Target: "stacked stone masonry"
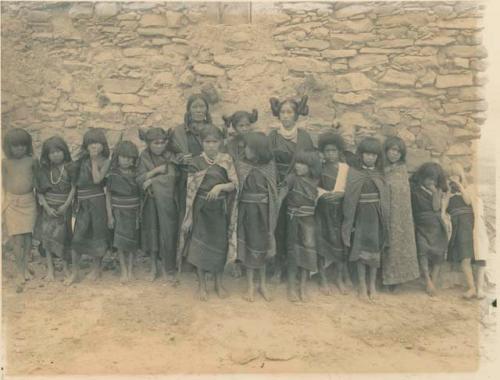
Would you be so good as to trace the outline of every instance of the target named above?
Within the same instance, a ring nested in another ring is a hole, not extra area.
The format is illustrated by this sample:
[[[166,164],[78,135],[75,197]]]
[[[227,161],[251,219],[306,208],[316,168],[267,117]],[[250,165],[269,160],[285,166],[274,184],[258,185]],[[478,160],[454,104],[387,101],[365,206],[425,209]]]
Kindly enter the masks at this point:
[[[485,120],[486,104],[481,89],[485,82],[486,54],[481,35],[484,7],[476,2],[420,2],[404,1],[388,3],[236,3],[74,3],[64,2],[46,3],[24,2],[2,3],[2,124],[4,128],[21,127],[32,132],[37,151],[42,140],[55,133],[62,134],[76,151],[84,128],[101,127],[107,130],[112,144],[123,131],[125,137],[137,141],[137,128],[157,125],[169,128],[182,122],[187,98],[191,93],[202,91],[210,99],[214,120],[221,125],[222,114],[256,107],[259,111],[258,127],[265,131],[277,124],[269,109],[268,97],[310,95],[310,116],[301,121],[314,134],[339,121],[346,136],[385,135],[398,134],[408,143],[410,168],[430,159],[445,163],[457,159],[470,169],[474,157],[473,141],[480,136],[480,126]]]

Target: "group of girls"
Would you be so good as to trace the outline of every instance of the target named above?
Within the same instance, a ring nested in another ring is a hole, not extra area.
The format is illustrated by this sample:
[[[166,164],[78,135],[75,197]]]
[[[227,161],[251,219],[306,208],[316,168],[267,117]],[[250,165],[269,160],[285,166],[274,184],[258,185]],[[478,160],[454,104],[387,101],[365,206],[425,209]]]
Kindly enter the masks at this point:
[[[239,111],[223,118],[225,128],[213,126],[207,101],[199,94],[188,99],[184,123],[167,131],[158,127],[139,130],[146,147],[140,154],[134,142],[120,140],[111,153],[104,131],[92,128],[85,133],[78,157],[73,162],[66,142],[56,135],[44,141],[39,160],[34,160],[31,135],[22,129],[9,129],[4,136],[3,188],[4,192],[3,213],[7,233],[12,237],[16,260],[18,292],[31,275],[26,264],[33,234],[47,260],[47,280],[54,280],[53,256],[62,257],[67,285],[79,281],[81,255],[92,256],[91,280],[100,277],[103,256],[112,248],[118,252],[122,283],[133,278],[134,255],[140,249],[150,256],[152,281],[160,275],[176,283],[181,271],[196,271],[199,282],[198,294],[201,300],[208,300],[207,274],[211,272],[217,296],[227,297],[222,275],[230,265],[236,273],[244,267],[248,283],[246,300],[255,301],[255,288],[265,300],[272,300],[266,277],[286,275],[289,301],[308,301],[307,283],[311,274],[318,273],[321,292],[331,294],[327,268],[333,264],[335,282],[341,293],[345,294],[353,272],[357,281],[359,294],[362,299],[376,299],[377,277],[390,288],[423,276],[429,296],[435,294],[440,265],[446,259],[460,262],[467,281],[466,298],[483,297],[484,247],[478,247],[481,223],[478,199],[466,184],[465,174],[460,165],[454,164],[447,176],[438,163],[425,163],[409,180],[406,165],[406,146],[397,136],[388,137],[383,144],[374,137],[363,138],[354,153],[348,150],[341,135],[333,129],[319,135],[316,149],[308,132],[296,126],[298,117],[308,114],[307,96],[299,100],[270,98],[272,114],[280,120],[280,127],[267,134],[255,131],[257,111]],[[473,277],[471,261],[478,263],[477,284]],[[254,284],[255,274],[258,278],[258,288]]]

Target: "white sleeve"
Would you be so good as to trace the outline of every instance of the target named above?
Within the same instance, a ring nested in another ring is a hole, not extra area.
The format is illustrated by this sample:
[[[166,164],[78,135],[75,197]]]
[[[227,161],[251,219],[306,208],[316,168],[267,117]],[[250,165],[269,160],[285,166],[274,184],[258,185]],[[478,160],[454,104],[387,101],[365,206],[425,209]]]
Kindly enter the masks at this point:
[[[335,185],[333,192],[345,192],[347,177],[349,167],[347,164],[343,163],[339,163],[339,168],[337,177]]]

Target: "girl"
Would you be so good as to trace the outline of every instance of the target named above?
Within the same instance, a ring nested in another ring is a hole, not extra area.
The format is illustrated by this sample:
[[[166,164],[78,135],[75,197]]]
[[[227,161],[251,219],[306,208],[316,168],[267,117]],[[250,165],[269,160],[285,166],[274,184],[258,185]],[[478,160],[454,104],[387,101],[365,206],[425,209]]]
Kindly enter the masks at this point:
[[[465,276],[468,289],[463,295],[464,298],[469,299],[475,296],[480,299],[485,297],[483,290],[484,278],[484,273],[488,251],[488,238],[482,215],[482,203],[475,193],[472,187],[467,185],[465,174],[462,166],[458,163],[452,163],[449,173],[449,178],[450,190],[449,194],[445,199],[446,212],[451,216],[452,232],[448,247],[448,261],[460,262],[462,270]],[[474,282],[471,261],[478,266],[476,284]]]
[[[350,247],[349,261],[356,262],[359,285],[359,294],[362,299],[368,298],[366,275],[369,268],[369,296],[372,301],[376,298],[376,281],[377,271],[380,266],[381,255],[388,242],[388,228],[389,206],[388,190],[383,178],[382,159],[382,146],[376,138],[368,137],[361,141],[357,149],[360,165],[350,169],[348,174],[343,205],[344,219],[342,225],[342,235],[345,246]]]
[[[297,123],[299,116],[306,116],[309,112],[309,108],[307,105],[308,96],[305,96],[298,102],[293,99],[288,99],[281,101],[275,98],[270,99],[271,108],[273,116],[279,118],[280,124],[279,128],[270,132],[269,137],[274,158],[277,166],[278,180],[278,184],[283,183],[286,177],[294,168],[294,157],[297,152],[314,149],[313,143],[309,134],[303,129],[297,127]],[[277,252],[275,266],[274,270],[276,279],[280,279],[286,258],[286,199],[281,206],[275,234]]]
[[[95,280],[100,276],[102,259],[109,245],[109,236],[105,192],[105,178],[111,163],[109,158],[110,152],[105,133],[100,129],[90,129],[84,135],[81,150],[81,156],[78,160],[77,165],[78,173],[76,177],[77,199],[77,208],[72,245],[72,275],[66,282],[68,286],[78,280],[79,274],[80,258],[83,253],[93,257],[92,269],[88,276],[90,280]]]
[[[426,282],[426,290],[430,297],[435,295],[436,291],[435,286],[439,273],[440,265],[444,259],[447,249],[448,242],[447,229],[441,214],[442,210],[443,194],[448,189],[444,173],[440,165],[436,163],[430,162],[422,165],[412,177],[412,192],[411,196],[416,234],[416,240],[417,252],[420,268]],[[432,272],[430,275],[429,268],[432,264]]]
[[[419,276],[419,272],[412,212],[410,188],[406,165],[406,147],[404,141],[395,135],[387,138],[384,144],[384,151],[386,159],[386,164],[384,168],[385,176],[385,180],[389,189],[390,199],[389,229],[390,233],[389,238],[389,247],[384,253],[382,257],[382,276],[384,285],[395,286],[399,284],[417,279]]]
[[[227,131],[232,126],[235,131],[235,135],[228,140],[226,147],[227,151],[233,158],[236,161],[244,157],[245,146],[244,135],[252,130],[252,125],[258,120],[258,111],[254,108],[251,113],[244,111],[238,111],[230,116],[223,116],[223,120]]]
[[[343,278],[347,273],[347,252],[342,241],[341,229],[343,216],[342,209],[342,199],[344,194],[348,170],[348,166],[344,161],[344,156],[345,146],[343,138],[338,134],[331,132],[327,132],[320,135],[318,141],[318,147],[323,156],[324,162],[319,183],[319,187],[327,191],[333,192],[333,194],[327,194],[319,198],[316,210],[316,218],[318,241],[318,264],[320,276],[320,283],[321,289],[324,294],[330,294],[325,269],[332,263],[336,263],[336,282],[339,289],[342,294],[347,294]]]
[[[199,281],[199,295],[201,300],[207,301],[208,295],[205,272],[211,272],[215,274],[215,289],[219,297],[224,298],[228,295],[222,284],[222,275],[226,263],[233,262],[236,257],[236,229],[237,213],[236,202],[231,202],[228,196],[238,188],[238,180],[232,158],[227,154],[219,152],[223,138],[222,132],[214,126],[209,126],[203,129],[201,136],[203,143],[203,153],[193,160],[192,171],[189,175],[187,188],[186,211],[179,248],[179,252],[187,256],[187,261],[196,267]]]
[[[8,130],[3,137],[3,150],[6,157],[2,166],[2,185],[4,197],[2,204],[2,212],[8,236],[12,239],[17,272],[16,279],[16,292],[22,292],[24,282],[32,278],[28,265],[28,258],[32,245],[32,235],[37,213],[34,191],[34,180],[37,167],[36,160],[32,158],[33,151],[31,135],[23,129],[15,128]]]
[[[298,302],[295,283],[298,268],[300,272],[299,298],[304,302],[308,302],[308,296],[306,290],[306,281],[310,271],[317,272],[316,234],[314,216],[316,203],[319,193],[318,186],[318,180],[321,173],[321,161],[319,156],[316,152],[306,151],[295,154],[294,173],[287,176],[286,182],[287,188],[281,190],[280,198],[284,198],[287,191],[287,218],[286,225],[288,272],[288,297],[291,302]]]
[[[170,136],[161,128],[156,127],[146,130],[139,130],[139,136],[148,145],[139,157],[137,182],[144,193],[142,212],[141,243],[143,251],[151,254],[151,275],[150,280],[154,281],[158,274],[157,260],[161,260],[161,272],[165,279],[169,277],[176,285],[177,279],[175,270],[176,266],[176,249],[178,233],[178,194],[177,190],[179,175],[175,162],[173,153],[167,150],[167,144]]]
[[[107,205],[109,228],[113,230],[113,247],[117,249],[119,255],[121,274],[120,279],[122,283],[133,279],[132,271],[134,258],[134,253],[138,250],[139,232],[140,189],[136,181],[136,167],[138,156],[138,150],[135,144],[129,141],[120,141],[114,150],[110,173],[108,175],[106,184],[107,190]]]
[[[74,167],[72,163],[69,149],[65,141],[59,136],[54,136],[44,141],[40,159],[40,167],[37,177],[37,189],[39,202],[42,207],[42,211],[38,218],[36,232],[36,236],[46,254],[48,271],[47,280],[54,281],[53,255],[63,259],[64,273],[68,276],[68,265],[71,253],[72,228],[71,224],[72,210],[72,204],[76,189]]]
[[[244,155],[236,164],[240,189],[238,203],[238,224],[237,228],[238,250],[237,248],[238,258],[246,268],[248,284],[248,291],[245,299],[254,302],[254,272],[258,271],[260,275],[260,284],[259,291],[266,301],[271,301],[271,296],[266,285],[266,261],[275,255],[274,229],[276,225],[279,208],[275,166],[267,137],[264,133],[257,132],[249,132],[242,137],[245,144]]]

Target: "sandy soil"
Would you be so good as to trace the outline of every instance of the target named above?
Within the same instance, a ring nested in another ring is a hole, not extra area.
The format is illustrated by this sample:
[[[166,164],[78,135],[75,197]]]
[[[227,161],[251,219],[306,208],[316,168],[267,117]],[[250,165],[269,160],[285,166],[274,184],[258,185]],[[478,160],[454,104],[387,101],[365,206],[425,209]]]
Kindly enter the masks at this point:
[[[241,299],[245,286],[244,279],[227,278],[226,285],[231,294],[229,299],[219,300],[212,291],[210,301],[204,304],[195,298],[196,279],[193,273],[185,274],[179,287],[159,281],[154,283],[145,282],[147,261],[144,257],[138,260],[137,281],[124,286],[119,283],[117,270],[110,260],[101,280],[95,283],[85,281],[68,288],[62,284],[62,272],[57,272],[57,282],[48,283],[41,279],[46,272],[39,256],[30,266],[35,270],[37,279],[30,281],[22,294],[16,294],[12,276],[12,258],[3,256],[3,328],[6,358],[6,374],[42,375],[65,374],[144,374],[236,372],[264,373],[277,372],[330,372],[471,371],[477,368],[483,343],[479,339],[479,329],[486,326],[492,335],[494,328],[483,321],[492,313],[486,302],[460,300],[461,288],[442,290],[437,301],[431,301],[416,284],[408,285],[398,294],[382,293],[376,304],[363,304],[354,294],[325,296],[319,293],[315,282],[310,283],[313,300],[307,304],[291,304],[286,301],[284,284],[273,287],[275,300],[269,304],[260,298],[253,304]]]

